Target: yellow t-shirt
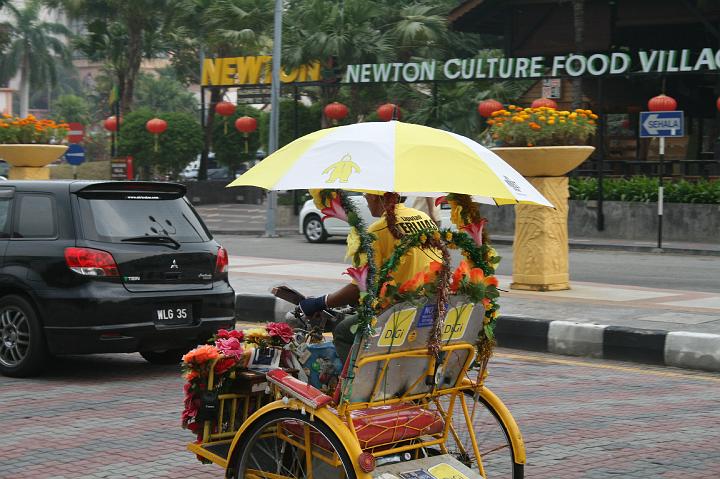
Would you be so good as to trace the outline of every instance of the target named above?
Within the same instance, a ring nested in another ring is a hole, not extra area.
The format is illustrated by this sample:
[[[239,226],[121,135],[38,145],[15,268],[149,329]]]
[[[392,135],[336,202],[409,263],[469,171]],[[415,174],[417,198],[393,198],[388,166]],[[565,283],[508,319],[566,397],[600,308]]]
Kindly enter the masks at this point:
[[[398,285],[412,278],[417,272],[425,270],[432,261],[442,261],[441,253],[434,249],[422,249],[416,247],[407,252],[404,258],[393,275]],[[387,226],[387,220],[384,213],[379,219],[368,227],[368,232],[373,234],[377,237],[373,244],[375,264],[378,270],[390,258],[399,242],[392,235]],[[438,230],[437,226],[424,212],[398,204],[396,208],[397,227],[402,234],[411,234],[425,229]]]

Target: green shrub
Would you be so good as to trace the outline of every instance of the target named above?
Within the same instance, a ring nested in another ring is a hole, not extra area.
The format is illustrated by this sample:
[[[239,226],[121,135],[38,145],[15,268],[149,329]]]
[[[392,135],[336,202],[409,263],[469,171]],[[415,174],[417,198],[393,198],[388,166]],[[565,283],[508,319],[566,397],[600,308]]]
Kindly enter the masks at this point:
[[[603,199],[609,201],[656,202],[658,198],[658,182],[657,178],[641,176],[616,179],[607,179],[603,181]],[[692,182],[685,180],[666,181],[664,185],[664,201],[670,203],[720,204],[720,181],[699,180]],[[594,178],[583,178],[570,178],[570,199],[583,200],[598,200],[598,180]]]

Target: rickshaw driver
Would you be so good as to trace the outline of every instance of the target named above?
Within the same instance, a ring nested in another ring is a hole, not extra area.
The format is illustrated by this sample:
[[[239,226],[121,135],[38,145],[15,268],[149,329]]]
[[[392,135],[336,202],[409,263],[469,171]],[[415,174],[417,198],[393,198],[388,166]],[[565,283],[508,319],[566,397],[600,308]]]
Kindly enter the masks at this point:
[[[366,193],[365,196],[371,215],[380,218],[368,227],[368,232],[374,234],[376,238],[372,245],[374,253],[374,260],[377,270],[389,259],[403,235],[423,230],[438,230],[437,226],[426,213],[406,206],[399,201],[400,197],[398,193],[370,194]],[[360,291],[354,281],[332,293],[317,297],[310,297],[301,301],[299,305],[304,314],[309,317],[324,309],[358,304]],[[439,251],[415,247],[409,251],[393,275],[398,285],[410,279],[419,272],[427,270],[430,262],[443,260]],[[335,348],[340,359],[344,365],[354,340],[354,334],[350,330],[357,320],[357,315],[351,315],[336,325],[333,332]]]

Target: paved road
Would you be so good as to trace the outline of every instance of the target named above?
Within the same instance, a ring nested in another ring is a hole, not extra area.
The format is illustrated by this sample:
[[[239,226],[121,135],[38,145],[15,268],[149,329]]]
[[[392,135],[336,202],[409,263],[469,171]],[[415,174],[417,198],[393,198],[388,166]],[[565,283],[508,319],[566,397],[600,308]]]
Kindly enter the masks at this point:
[[[630,252],[607,251],[573,250],[570,254],[570,268],[571,280],[598,283],[709,292],[720,293],[720,258],[713,256],[678,255]],[[343,262],[345,251],[344,239],[332,239],[324,244],[310,244],[301,236],[291,236],[279,238],[263,238],[247,236],[219,235],[215,237],[226,247],[231,255],[262,257],[267,258],[285,258],[306,261]],[[496,249],[503,258],[498,269],[498,275],[511,275],[512,267],[512,247],[507,245],[497,245]]]
[[[528,448],[527,477],[532,479],[619,478],[623,479],[720,477],[720,408],[720,379],[718,375],[608,361],[577,359],[499,349],[492,361],[488,385],[503,398],[518,421]],[[0,377],[0,431],[0,478],[26,479],[167,478],[221,479],[222,471],[215,466],[201,464],[183,448],[194,436],[179,428],[182,403],[182,383],[177,366],[151,366],[136,354],[62,358],[55,361],[45,376],[27,381]]]

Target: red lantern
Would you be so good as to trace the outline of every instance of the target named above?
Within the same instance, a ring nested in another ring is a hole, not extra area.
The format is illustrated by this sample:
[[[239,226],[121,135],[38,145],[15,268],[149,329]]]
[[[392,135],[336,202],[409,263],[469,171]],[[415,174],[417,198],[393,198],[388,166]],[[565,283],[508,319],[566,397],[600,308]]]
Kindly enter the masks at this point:
[[[347,106],[341,103],[337,102],[333,102],[325,106],[324,111],[325,116],[329,119],[333,121],[333,123],[337,123],[337,121],[343,120],[348,114],[348,110]]]
[[[224,123],[224,133],[227,134],[227,117],[232,116],[236,110],[236,106],[230,102],[223,101],[216,104],[215,108],[215,112],[223,117]]]
[[[158,140],[159,134],[163,133],[167,128],[167,122],[159,118],[153,118],[146,123],[146,127],[147,131],[155,135],[154,151],[158,152]]]
[[[648,102],[648,109],[651,111],[671,111],[676,110],[677,106],[677,102],[675,99],[664,94],[661,94],[652,98]]]
[[[719,96],[716,102],[716,106],[719,111],[720,111],[720,98]]]
[[[536,108],[545,107],[555,109],[558,107],[557,103],[553,100],[545,97],[534,100],[531,105],[531,108]]]
[[[116,132],[118,129],[118,122],[116,117],[115,116],[111,116],[109,117],[103,121],[103,127],[107,130],[111,132]],[[120,120],[121,124],[122,120]]]
[[[378,107],[377,112],[379,119],[383,121],[389,121],[394,119],[399,120],[401,116],[400,108],[396,105],[392,103],[387,103]]]
[[[488,99],[479,103],[477,108],[478,112],[482,117],[487,118],[491,117],[493,112],[503,109],[503,104],[496,100],[492,99]]]
[[[235,124],[235,128],[240,132],[244,133],[245,143],[245,153],[248,154],[248,135],[256,130],[257,126],[257,121],[255,118],[248,116],[244,116],[236,119]]]

